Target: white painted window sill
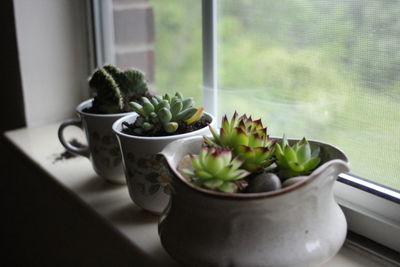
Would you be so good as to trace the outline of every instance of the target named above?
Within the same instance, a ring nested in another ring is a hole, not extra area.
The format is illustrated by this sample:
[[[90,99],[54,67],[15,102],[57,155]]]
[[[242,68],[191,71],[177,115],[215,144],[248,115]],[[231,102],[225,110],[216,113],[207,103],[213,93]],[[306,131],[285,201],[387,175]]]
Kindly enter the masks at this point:
[[[156,266],[179,266],[162,248],[157,232],[157,224],[158,218],[141,211],[130,199],[127,187],[109,184],[96,176],[88,159],[81,157],[72,158],[67,160],[55,161],[55,155],[62,153],[64,149],[59,142],[57,136],[58,123],[35,128],[27,128],[11,131],[5,133],[6,138],[27,157],[48,174],[49,178],[57,181],[65,190],[70,191],[97,213],[107,222],[129,240],[135,248],[139,248],[141,257],[144,257]],[[388,266],[392,265],[369,253],[353,246],[350,242],[346,242],[338,254],[330,261],[324,265],[329,267],[336,266],[345,267],[361,266],[365,267]],[[79,135],[82,139],[82,134],[79,129],[72,129],[65,134],[73,136]]]

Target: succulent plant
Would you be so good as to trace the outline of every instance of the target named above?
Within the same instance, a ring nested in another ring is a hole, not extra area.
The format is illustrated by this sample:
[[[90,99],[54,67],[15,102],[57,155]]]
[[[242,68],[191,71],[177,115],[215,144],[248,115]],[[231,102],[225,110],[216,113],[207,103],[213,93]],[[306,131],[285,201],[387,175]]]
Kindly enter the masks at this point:
[[[222,120],[222,125],[219,134],[210,126],[210,130],[213,136],[213,138],[204,137],[205,143],[210,146],[217,146],[223,148],[228,148],[233,150],[234,154],[238,156],[243,162],[242,168],[243,168],[251,172],[259,172],[273,163],[274,147],[274,143],[267,134],[267,128],[264,128],[261,119],[257,120],[252,120],[252,118],[245,115],[240,116],[235,112],[230,122],[225,114]]]
[[[134,124],[134,133],[141,135],[145,133],[154,133],[158,132],[162,129],[169,134],[176,132],[179,126],[179,122],[184,122],[187,124],[192,124],[201,118],[204,108],[193,108],[194,102],[192,98],[184,98],[182,94],[177,92],[172,98],[169,94],[165,94],[163,97],[159,96],[155,96],[150,98],[146,97],[141,97],[141,103],[134,102],[130,102],[130,105],[134,111],[136,111],[139,115]]]
[[[297,142],[292,146],[290,146],[285,136],[283,136],[281,143],[275,143],[275,154],[277,167],[279,168],[278,174],[282,180],[284,179],[296,176],[304,175],[308,174],[317,167],[321,160],[318,156],[319,152],[319,148],[312,150],[310,145],[305,137],[301,140]]]
[[[140,98],[140,97],[149,95],[148,88],[143,74],[139,71],[131,68],[123,71],[112,65],[108,64],[95,70],[91,77],[89,79],[89,86],[95,91],[95,95],[93,103],[93,107],[100,113],[117,113],[131,111],[130,107],[128,104],[131,100]]]
[[[183,172],[187,175],[192,178],[193,183],[199,186],[210,189],[225,192],[236,192],[238,188],[237,184],[234,182],[242,179],[250,174],[247,170],[239,169],[243,162],[237,158],[233,158],[232,151],[216,147],[212,147],[202,146],[199,155],[190,155],[192,164],[194,170],[184,169]]]

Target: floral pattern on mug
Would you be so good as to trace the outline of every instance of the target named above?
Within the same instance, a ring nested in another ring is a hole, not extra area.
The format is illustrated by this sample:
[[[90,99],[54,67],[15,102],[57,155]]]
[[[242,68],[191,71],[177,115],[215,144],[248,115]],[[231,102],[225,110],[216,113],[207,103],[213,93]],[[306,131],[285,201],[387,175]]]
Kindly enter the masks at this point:
[[[99,160],[106,166],[110,168],[118,167],[122,162],[122,160],[117,139],[113,135],[108,132],[100,134],[99,132],[95,131],[92,134],[93,147],[92,152],[98,156]]]
[[[134,183],[141,193],[147,196],[157,194],[161,189],[165,194],[170,194],[170,188],[169,184],[170,178],[169,170],[164,166],[162,159],[158,156],[153,154],[151,155],[147,155],[136,160],[133,153],[128,153],[127,156],[128,160],[133,164],[130,165],[131,167],[128,171],[127,175],[131,178],[135,177],[134,180],[139,180]]]

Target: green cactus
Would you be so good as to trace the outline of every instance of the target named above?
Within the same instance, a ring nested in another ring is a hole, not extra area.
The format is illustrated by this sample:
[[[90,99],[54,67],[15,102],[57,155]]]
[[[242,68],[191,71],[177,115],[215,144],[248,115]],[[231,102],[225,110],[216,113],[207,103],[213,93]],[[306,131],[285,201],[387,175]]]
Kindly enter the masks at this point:
[[[108,64],[95,70],[95,71],[89,79],[89,86],[94,90],[96,95],[93,102],[93,108],[100,113],[118,113],[132,111],[128,103],[134,99],[138,99],[143,96],[149,96],[148,87],[143,74],[139,71],[131,68],[123,71],[112,65]]]
[[[193,171],[187,169],[181,170],[191,178],[194,184],[206,188],[219,191],[232,193],[238,191],[238,187],[235,181],[238,181],[250,174],[247,170],[239,169],[243,162],[237,158],[232,158],[232,152],[229,150],[224,150],[220,148],[203,146],[198,155],[190,155],[192,165],[194,169]]]
[[[234,154],[238,156],[243,162],[242,168],[254,173],[255,172],[259,172],[273,163],[274,147],[274,143],[267,134],[267,128],[264,128],[261,120],[253,120],[245,115],[239,117],[235,111],[230,123],[225,115],[222,120],[222,126],[219,134],[210,126],[210,130],[213,136],[213,138],[204,137],[205,143],[210,146],[216,146],[233,150]]]
[[[319,148],[312,150],[310,145],[305,137],[301,140],[297,142],[292,146],[290,146],[285,136],[283,136],[281,143],[275,143],[275,151],[276,163],[279,169],[278,174],[281,179],[285,179],[296,176],[306,175],[310,173],[317,167],[321,160],[318,156],[319,152]]]
[[[151,135],[158,132],[162,129],[169,134],[175,133],[179,126],[179,122],[184,122],[188,124],[191,124],[201,118],[203,112],[203,108],[193,108],[194,102],[192,98],[184,98],[181,93],[177,93],[172,97],[166,93],[163,97],[159,96],[155,96],[150,98],[146,97],[141,97],[141,103],[134,102],[130,102],[131,108],[139,114],[139,116],[136,120],[133,126],[133,132],[139,135],[147,134]]]

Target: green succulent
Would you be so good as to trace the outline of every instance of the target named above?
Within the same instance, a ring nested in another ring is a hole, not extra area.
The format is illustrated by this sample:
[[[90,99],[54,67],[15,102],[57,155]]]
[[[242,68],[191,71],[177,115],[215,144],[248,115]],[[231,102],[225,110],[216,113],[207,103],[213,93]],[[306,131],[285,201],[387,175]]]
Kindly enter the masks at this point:
[[[259,172],[273,163],[274,147],[274,143],[267,134],[267,128],[264,128],[261,119],[257,120],[252,120],[252,118],[245,115],[240,116],[235,112],[230,122],[225,114],[222,120],[222,125],[219,134],[210,126],[210,130],[212,134],[213,138],[204,137],[205,143],[210,146],[216,146],[224,148],[232,149],[235,155],[237,155],[243,162],[242,168],[243,168],[251,172]]]
[[[131,100],[140,98],[140,97],[149,95],[147,84],[142,73],[139,71],[131,68],[123,71],[112,65],[108,64],[95,70],[91,77],[89,79],[89,85],[95,92],[95,98],[94,96],[93,106],[98,112],[107,114],[112,113],[118,113],[130,111],[132,110],[128,104]]]
[[[216,147],[211,147],[203,146],[200,150],[199,155],[190,155],[192,165],[195,170],[184,169],[183,172],[187,175],[192,178],[193,183],[199,186],[209,189],[225,192],[235,192],[239,189],[235,182],[242,179],[250,174],[247,170],[239,169],[243,162],[237,158],[233,158],[231,151]]]
[[[130,105],[134,111],[136,111],[139,115],[134,124],[134,128],[133,129],[134,133],[141,135],[145,133],[155,133],[162,129],[169,134],[176,132],[179,126],[179,122],[184,122],[188,124],[192,124],[201,118],[203,112],[203,108],[197,108],[193,107],[195,101],[191,98],[184,98],[182,94],[177,92],[172,98],[169,94],[165,94],[163,97],[159,96],[155,96],[150,98],[146,97],[142,97],[140,103],[134,102],[130,102]]]
[[[317,167],[321,160],[318,156],[319,152],[319,148],[312,150],[310,145],[305,137],[301,140],[297,142],[292,146],[290,146],[285,136],[283,136],[281,143],[275,143],[275,151],[276,163],[279,170],[278,175],[283,179],[284,179],[296,176],[306,175],[310,173]]]

